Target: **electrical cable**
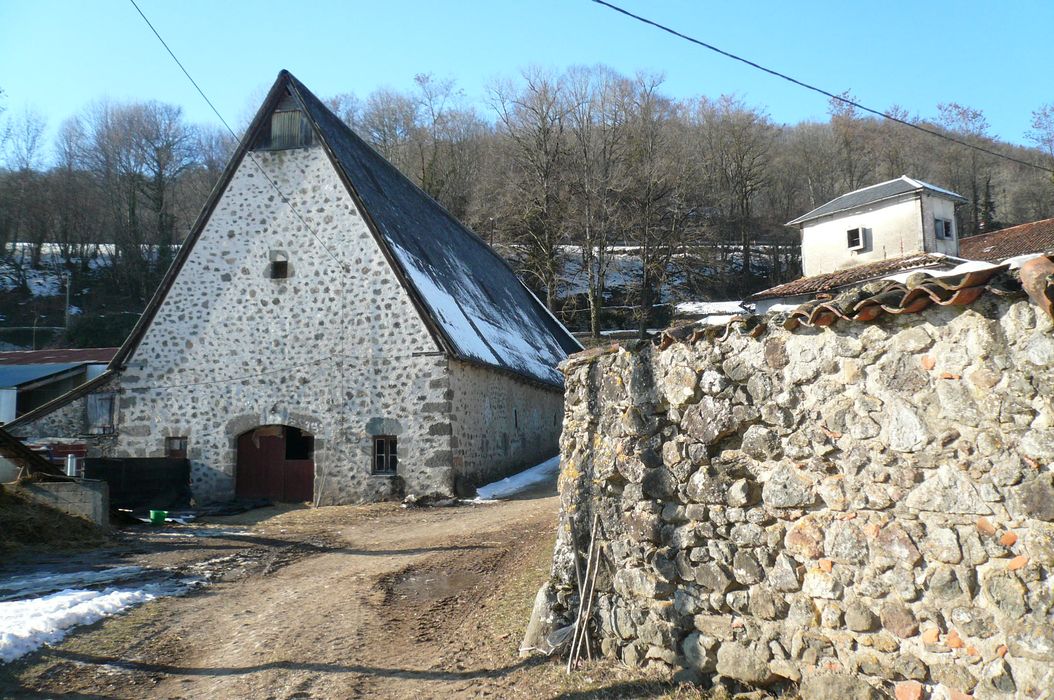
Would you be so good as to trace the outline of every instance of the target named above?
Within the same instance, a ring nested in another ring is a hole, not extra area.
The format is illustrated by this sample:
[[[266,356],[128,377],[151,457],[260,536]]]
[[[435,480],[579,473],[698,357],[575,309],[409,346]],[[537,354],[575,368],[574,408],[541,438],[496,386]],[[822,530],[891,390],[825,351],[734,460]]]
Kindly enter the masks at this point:
[[[136,2],[136,0],[129,0],[138,13],[180,69],[234,139],[239,142],[238,136],[203,90],[191,75]],[[246,149],[246,153],[263,176],[280,197],[282,202],[287,205],[308,231],[345,273],[351,271],[323,241],[274,181],[266,172],[257,160],[251,150]]]
[[[998,152],[988,148],[965,141],[869,107],[844,96],[833,93],[747,59],[685,34],[665,25],[633,13],[606,0],[590,0],[593,2],[638,21],[766,73],[860,110],[899,124],[980,152],[1048,173],[1054,174],[1053,169]]]

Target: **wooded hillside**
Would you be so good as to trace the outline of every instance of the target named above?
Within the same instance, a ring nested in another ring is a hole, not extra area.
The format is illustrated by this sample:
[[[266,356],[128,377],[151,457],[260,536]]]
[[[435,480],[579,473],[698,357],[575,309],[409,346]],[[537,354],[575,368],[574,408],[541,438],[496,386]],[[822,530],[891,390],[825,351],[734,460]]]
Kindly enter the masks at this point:
[[[781,224],[846,191],[906,174],[958,192],[970,200],[959,209],[959,231],[966,235],[1054,215],[1054,183],[1050,174],[860,113],[833,100],[827,121],[776,125],[763,108],[733,96],[674,99],[664,92],[660,75],[625,76],[600,65],[552,73],[532,69],[489,86],[485,105],[471,104],[452,81],[419,74],[411,91],[379,90],[363,98],[344,93],[327,100],[335,112],[432,196],[515,262],[525,281],[573,327],[594,330],[631,322],[643,329],[663,323],[667,301],[734,298],[800,275],[797,231]],[[3,326],[62,325],[62,284],[34,294],[32,281],[43,266],[53,274],[70,273],[73,302],[81,311],[60,344],[117,345],[154,289],[228,158],[235,140],[223,129],[187,123],[179,106],[150,102],[129,104],[99,101],[61,122],[52,143],[44,142],[50,117],[28,112],[0,111],[0,312]],[[1032,148],[995,140],[981,111],[955,103],[935,105],[933,115],[912,115],[894,106],[888,111],[898,117],[1026,161],[1054,168],[1054,102],[1033,112]]]

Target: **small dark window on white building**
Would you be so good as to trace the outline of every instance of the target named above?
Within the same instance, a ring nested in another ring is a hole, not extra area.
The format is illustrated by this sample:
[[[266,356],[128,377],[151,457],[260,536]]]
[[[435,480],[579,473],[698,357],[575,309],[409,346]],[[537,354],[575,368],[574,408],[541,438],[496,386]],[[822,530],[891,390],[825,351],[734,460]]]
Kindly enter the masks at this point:
[[[939,218],[935,218],[934,221],[935,237],[940,240],[953,240],[955,236],[954,231],[954,226],[953,221]]]
[[[270,264],[270,277],[273,279],[284,279],[289,277],[289,265],[287,260],[273,260]]]
[[[187,458],[188,439],[186,436],[165,437],[165,456],[169,458]]]
[[[854,228],[847,231],[847,244],[849,250],[861,250],[864,246],[864,229],[860,228]]]
[[[375,436],[373,439],[373,460],[372,473],[392,475],[397,473],[398,460],[397,457],[397,442],[395,436]]]

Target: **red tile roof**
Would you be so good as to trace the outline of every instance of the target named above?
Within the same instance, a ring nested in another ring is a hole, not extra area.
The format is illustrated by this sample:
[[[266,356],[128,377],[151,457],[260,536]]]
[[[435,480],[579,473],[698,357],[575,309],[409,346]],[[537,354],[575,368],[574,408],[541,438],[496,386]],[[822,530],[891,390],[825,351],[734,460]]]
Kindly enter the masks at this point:
[[[859,265],[829,273],[806,277],[759,292],[747,297],[745,301],[754,301],[773,298],[798,296],[832,291],[847,286],[881,278],[890,275],[911,270],[930,269],[943,266],[950,268],[960,261],[941,254],[926,254],[920,253]]]
[[[989,233],[960,239],[960,256],[972,260],[997,261],[1020,255],[1049,252],[1054,251],[1054,218],[1023,224]]]
[[[30,351],[22,351],[0,352],[0,365],[41,364],[66,363],[109,363],[119,348],[86,348],[84,349],[53,349]]]

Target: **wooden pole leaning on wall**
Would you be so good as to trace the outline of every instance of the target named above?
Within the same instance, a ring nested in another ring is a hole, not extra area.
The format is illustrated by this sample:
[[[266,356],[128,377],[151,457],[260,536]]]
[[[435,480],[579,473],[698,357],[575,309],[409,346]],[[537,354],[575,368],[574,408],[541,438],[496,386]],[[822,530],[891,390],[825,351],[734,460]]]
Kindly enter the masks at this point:
[[[567,667],[566,671],[569,675],[577,659],[582,634],[585,632],[585,623],[583,617],[586,606],[587,594],[586,590],[590,585],[592,578],[595,574],[594,557],[594,551],[596,547],[596,536],[599,517],[599,513],[595,512],[591,529],[590,541],[587,554],[587,563],[584,584],[579,590],[579,607],[573,630],[572,638]]]

